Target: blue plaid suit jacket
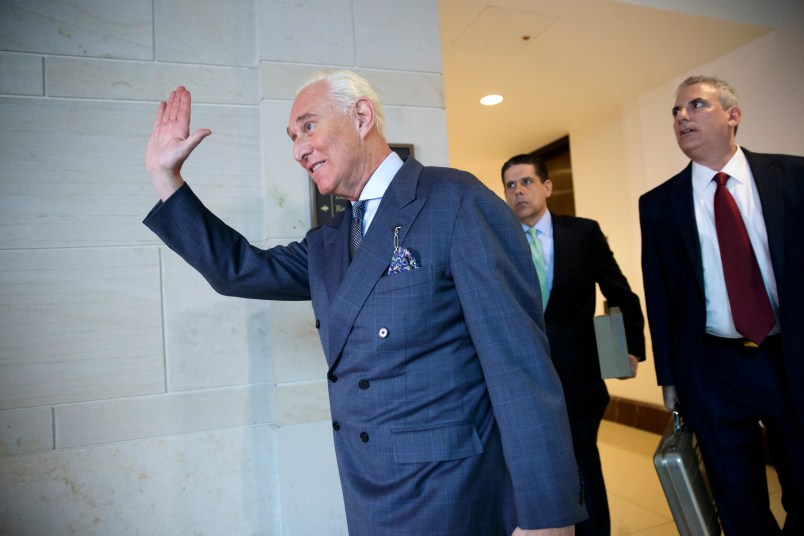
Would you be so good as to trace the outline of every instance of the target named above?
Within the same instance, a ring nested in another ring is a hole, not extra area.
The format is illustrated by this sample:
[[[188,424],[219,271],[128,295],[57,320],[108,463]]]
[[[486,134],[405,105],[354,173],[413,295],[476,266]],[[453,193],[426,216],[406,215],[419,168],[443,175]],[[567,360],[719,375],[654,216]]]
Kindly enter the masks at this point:
[[[250,298],[289,300],[311,299],[327,363],[333,433],[350,535],[509,535],[515,526],[535,528],[571,525],[585,517],[582,489],[573,453],[561,386],[549,357],[536,276],[522,229],[505,203],[472,176],[454,169],[426,167],[410,157],[392,181],[354,259],[349,263],[349,211],[307,234],[303,241],[260,251],[205,209],[187,185],[154,209],[144,222],[168,245],[195,267],[219,293]],[[400,245],[414,256],[420,268],[388,275],[397,226]]]

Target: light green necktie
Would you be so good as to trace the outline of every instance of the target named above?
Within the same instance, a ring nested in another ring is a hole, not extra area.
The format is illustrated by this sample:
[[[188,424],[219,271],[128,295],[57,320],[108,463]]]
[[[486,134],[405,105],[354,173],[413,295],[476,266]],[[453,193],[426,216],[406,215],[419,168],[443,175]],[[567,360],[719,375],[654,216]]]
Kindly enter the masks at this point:
[[[549,297],[549,292],[546,267],[541,243],[537,236],[537,232],[535,227],[531,227],[527,231],[531,238],[530,243],[530,248],[532,257],[539,281],[542,298],[542,303],[544,309],[546,307]]]

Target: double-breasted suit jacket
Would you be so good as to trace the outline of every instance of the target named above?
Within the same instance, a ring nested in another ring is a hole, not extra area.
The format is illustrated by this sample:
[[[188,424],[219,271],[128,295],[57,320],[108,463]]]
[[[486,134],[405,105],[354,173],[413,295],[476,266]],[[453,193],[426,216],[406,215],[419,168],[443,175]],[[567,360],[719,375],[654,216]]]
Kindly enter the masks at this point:
[[[329,369],[328,380],[334,439],[350,535],[508,535],[516,524],[529,528],[571,525],[585,515],[560,383],[549,359],[532,264],[525,239],[506,205],[471,175],[451,169],[424,167],[411,157],[394,177],[353,261],[349,262],[350,211],[307,233],[303,241],[266,250],[257,249],[209,212],[186,186],[154,209],[144,222],[203,275],[218,292],[259,299],[311,300]],[[388,274],[397,232],[399,245],[413,254],[419,268]]]
[[[553,361],[562,382],[570,415],[589,417],[602,415],[609,401],[609,396],[604,382],[601,377],[593,320],[596,304],[596,283],[611,307],[620,307],[625,325],[628,352],[643,360],[645,355],[644,320],[638,296],[634,294],[619,267],[597,222],[589,219],[569,216],[551,215],[553,224],[554,274],[552,289],[544,315]]]
[[[650,326],[658,383],[662,385],[675,385],[688,422],[695,426],[704,408],[703,395],[706,386],[702,380],[702,362],[705,357],[706,299],[704,291],[702,256],[693,204],[692,169],[691,163],[682,172],[642,196],[639,203],[642,234],[642,260],[647,312]],[[804,157],[753,153],[743,148],[757,187],[767,231],[769,251],[777,285],[785,374],[789,394],[798,418],[804,420],[804,334],[804,197]]]

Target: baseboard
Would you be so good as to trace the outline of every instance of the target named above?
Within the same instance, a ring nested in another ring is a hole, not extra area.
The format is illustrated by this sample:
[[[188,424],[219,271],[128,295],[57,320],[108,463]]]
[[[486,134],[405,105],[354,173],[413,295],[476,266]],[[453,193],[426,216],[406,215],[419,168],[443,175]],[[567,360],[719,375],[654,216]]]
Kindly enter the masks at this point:
[[[664,431],[670,418],[670,414],[662,405],[652,404],[634,400],[613,396],[604,414],[604,419],[628,426],[658,434],[662,434]]]

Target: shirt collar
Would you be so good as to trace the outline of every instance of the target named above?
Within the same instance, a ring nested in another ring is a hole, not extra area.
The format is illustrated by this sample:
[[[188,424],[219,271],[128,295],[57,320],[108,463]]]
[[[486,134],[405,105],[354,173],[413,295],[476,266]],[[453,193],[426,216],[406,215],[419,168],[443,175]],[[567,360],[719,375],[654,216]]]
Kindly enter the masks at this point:
[[[368,200],[382,198],[394,177],[402,166],[403,162],[396,152],[392,151],[383,161],[374,172],[360,194],[359,200]]]
[[[537,230],[537,232],[546,236],[552,236],[553,231],[552,218],[550,212],[548,208],[545,213],[533,227]],[[531,227],[526,224],[521,223],[523,230],[527,233]]]
[[[694,162],[692,164],[692,173],[693,189],[697,192],[702,192],[709,187],[715,174],[719,171],[726,173],[740,183],[745,184],[749,179],[750,175],[747,161],[741,147],[738,146],[736,152],[721,170],[713,170],[704,165]]]

